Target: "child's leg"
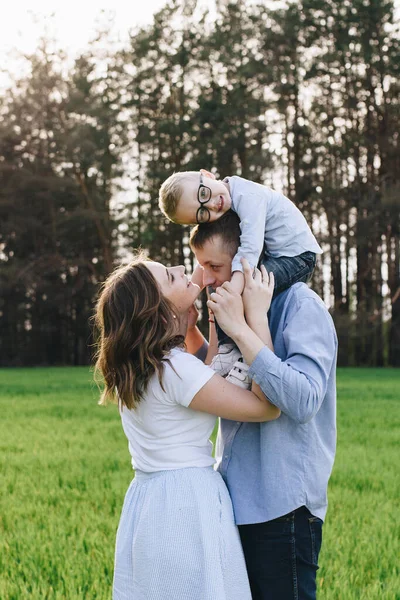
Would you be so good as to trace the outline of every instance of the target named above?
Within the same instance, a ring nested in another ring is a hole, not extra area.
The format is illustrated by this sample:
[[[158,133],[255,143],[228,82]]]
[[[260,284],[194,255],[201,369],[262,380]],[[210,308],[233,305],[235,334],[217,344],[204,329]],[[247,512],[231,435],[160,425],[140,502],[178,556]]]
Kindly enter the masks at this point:
[[[305,252],[298,256],[292,257],[272,257],[265,253],[263,263],[268,272],[272,271],[274,273],[275,281],[274,297],[295,283],[300,282],[306,282],[310,279],[314,269],[316,260],[316,255],[312,252]]]

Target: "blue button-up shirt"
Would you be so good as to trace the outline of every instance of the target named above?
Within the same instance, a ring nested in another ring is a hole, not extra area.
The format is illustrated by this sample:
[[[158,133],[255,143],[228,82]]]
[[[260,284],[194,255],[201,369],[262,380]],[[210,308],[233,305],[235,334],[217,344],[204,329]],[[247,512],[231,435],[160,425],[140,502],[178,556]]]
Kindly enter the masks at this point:
[[[319,518],[324,519],[327,507],[327,486],[333,464],[336,445],[336,375],[337,337],[331,316],[320,298],[303,283],[297,283],[276,297],[271,304],[269,320],[274,352],[265,347],[257,355],[250,368],[249,374],[258,383],[265,394],[283,412],[277,420],[265,423],[241,423],[225,420],[221,420],[222,459],[218,468],[228,487],[232,499],[237,525],[264,522],[282,516],[303,505]]]

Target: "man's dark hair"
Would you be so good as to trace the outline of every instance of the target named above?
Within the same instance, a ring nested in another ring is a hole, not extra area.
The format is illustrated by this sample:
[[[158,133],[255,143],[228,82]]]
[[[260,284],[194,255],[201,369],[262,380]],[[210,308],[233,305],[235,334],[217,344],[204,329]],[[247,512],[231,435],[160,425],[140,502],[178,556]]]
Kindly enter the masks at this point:
[[[229,209],[222,217],[210,223],[196,225],[191,231],[189,243],[192,250],[203,248],[205,243],[216,236],[221,236],[223,246],[232,257],[236,254],[240,241],[240,220],[237,214]]]

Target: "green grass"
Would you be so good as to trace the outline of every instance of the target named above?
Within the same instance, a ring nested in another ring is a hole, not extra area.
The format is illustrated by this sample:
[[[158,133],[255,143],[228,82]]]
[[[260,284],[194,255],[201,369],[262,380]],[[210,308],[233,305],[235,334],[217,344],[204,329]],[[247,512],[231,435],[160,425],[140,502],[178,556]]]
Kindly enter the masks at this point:
[[[0,369],[0,481],[0,600],[41,600],[110,599],[112,578],[115,534],[124,495],[132,476],[129,453],[116,408],[97,406],[97,392],[87,368],[55,368],[51,369]],[[400,600],[399,558],[400,554],[399,475],[398,451],[400,446],[400,370],[343,369],[338,372],[338,453],[329,490],[329,510],[325,525],[318,583],[319,600]]]
[[[400,600],[400,518],[399,509],[400,487],[399,464],[400,434],[400,370],[376,369],[338,369],[338,449],[334,468],[329,487],[329,505],[320,560],[321,567],[318,580],[319,596],[320,600]]]

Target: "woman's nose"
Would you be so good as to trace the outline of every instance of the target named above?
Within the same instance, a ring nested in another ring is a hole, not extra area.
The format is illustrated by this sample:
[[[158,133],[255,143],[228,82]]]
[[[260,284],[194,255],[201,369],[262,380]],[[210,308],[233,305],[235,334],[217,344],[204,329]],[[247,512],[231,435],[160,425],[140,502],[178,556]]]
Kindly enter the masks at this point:
[[[176,272],[178,274],[182,276],[185,275],[185,267],[182,265],[177,265],[179,266],[175,266],[174,269]]]

